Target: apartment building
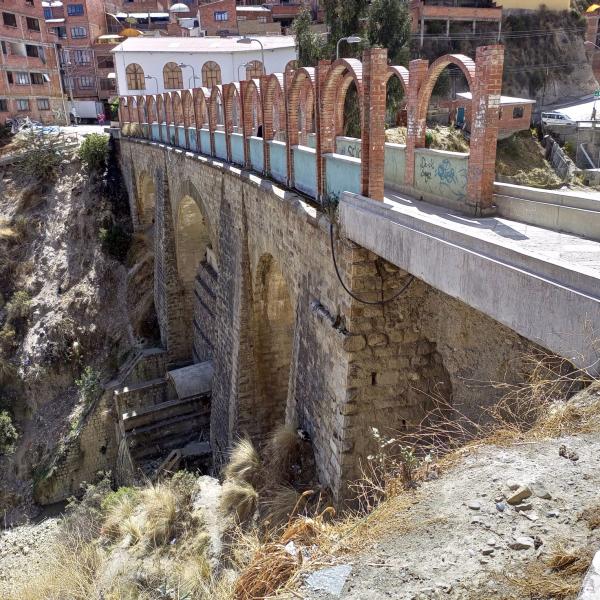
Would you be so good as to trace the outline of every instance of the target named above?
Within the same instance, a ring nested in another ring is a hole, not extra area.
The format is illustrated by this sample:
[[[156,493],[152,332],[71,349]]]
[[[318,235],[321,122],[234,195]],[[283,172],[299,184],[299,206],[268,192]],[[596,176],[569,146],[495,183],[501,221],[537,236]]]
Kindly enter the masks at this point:
[[[43,123],[51,123],[63,121],[66,107],[63,102],[56,46],[46,27],[42,7],[39,0],[2,0],[0,6],[0,124],[11,118],[28,116]]]

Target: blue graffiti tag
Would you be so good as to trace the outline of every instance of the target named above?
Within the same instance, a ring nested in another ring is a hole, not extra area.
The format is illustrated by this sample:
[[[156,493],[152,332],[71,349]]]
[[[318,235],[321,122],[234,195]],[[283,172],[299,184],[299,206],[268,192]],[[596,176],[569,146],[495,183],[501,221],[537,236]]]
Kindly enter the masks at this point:
[[[457,183],[454,169],[451,165],[449,159],[445,159],[438,165],[436,173],[442,184],[447,185],[451,185]]]

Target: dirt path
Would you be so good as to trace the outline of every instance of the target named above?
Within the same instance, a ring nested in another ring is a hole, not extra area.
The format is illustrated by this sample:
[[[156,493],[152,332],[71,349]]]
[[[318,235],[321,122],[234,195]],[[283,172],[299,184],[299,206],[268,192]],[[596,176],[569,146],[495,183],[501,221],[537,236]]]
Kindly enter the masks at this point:
[[[348,600],[380,600],[392,598],[400,600],[449,599],[503,599],[507,597],[495,573],[515,573],[526,563],[548,552],[561,540],[569,546],[587,545],[595,549],[600,548],[600,530],[590,531],[586,522],[579,518],[583,510],[600,502],[600,434],[519,445],[509,448],[486,447],[468,456],[455,468],[438,479],[424,484],[410,510],[412,525],[406,533],[393,533],[345,563],[353,567],[340,595],[332,594],[305,584],[300,594],[308,600],[329,600],[333,598]],[[538,481],[549,493],[552,499],[542,499],[534,495],[526,500],[532,505],[530,510],[518,512],[502,498],[511,494],[508,484],[527,484]],[[533,538],[536,546],[526,549],[513,549],[516,539],[521,537]],[[559,456],[559,448],[563,444],[577,452],[579,460],[575,461]]]

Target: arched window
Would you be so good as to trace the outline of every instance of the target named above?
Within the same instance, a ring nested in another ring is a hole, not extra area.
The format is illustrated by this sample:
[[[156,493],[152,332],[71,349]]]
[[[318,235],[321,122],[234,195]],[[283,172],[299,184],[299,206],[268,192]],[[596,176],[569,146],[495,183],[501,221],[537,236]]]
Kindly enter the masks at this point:
[[[145,90],[145,85],[144,72],[142,68],[138,63],[132,63],[126,66],[126,72],[127,86],[129,90]]]
[[[219,66],[216,62],[212,61],[208,61],[203,65],[202,70],[202,85],[207,88],[211,88],[216,85],[221,85],[221,71]]]
[[[255,60],[248,63],[246,69],[246,79],[253,79],[258,78],[264,74],[264,67],[261,61]]]
[[[182,70],[175,62],[170,62],[164,65],[163,71],[163,75],[164,85],[165,89],[183,89],[183,83]]]

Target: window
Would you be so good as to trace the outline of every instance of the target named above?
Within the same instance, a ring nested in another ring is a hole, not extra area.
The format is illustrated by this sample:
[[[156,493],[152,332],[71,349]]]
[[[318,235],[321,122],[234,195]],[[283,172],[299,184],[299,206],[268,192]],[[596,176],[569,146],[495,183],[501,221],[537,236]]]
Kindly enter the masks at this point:
[[[79,78],[79,88],[84,89],[86,89],[93,88],[95,84],[95,78],[91,76],[82,76],[80,77]]]
[[[1,50],[3,55],[8,55],[8,51],[6,42],[5,41],[1,41],[0,44]]]
[[[35,85],[41,85],[45,83],[46,81],[43,74],[39,73],[35,72],[37,73],[31,73],[31,83]]]
[[[49,7],[44,7],[43,12],[44,19],[52,19],[52,9]]]
[[[524,115],[524,109],[522,106],[518,106],[513,108],[513,119],[519,119],[523,117]]]
[[[74,38],[85,38],[87,35],[87,31],[86,27],[81,26],[77,26],[75,27],[71,27],[71,37]]]
[[[51,29],[52,33],[54,33],[58,37],[62,39],[66,39],[67,37],[67,32],[65,27],[63,26],[59,26]]]
[[[102,56],[97,58],[97,64],[98,68],[103,69],[110,69],[114,68],[114,61],[112,57],[108,56]]]
[[[115,89],[115,80],[113,79],[104,78],[100,79],[100,89],[106,91],[111,91]]]
[[[17,99],[16,102],[16,106],[18,111],[28,111],[29,109],[29,100],[27,99]]]
[[[255,60],[250,62],[249,62],[246,68],[246,78],[249,79],[258,78],[264,74],[264,69],[261,61]]]
[[[14,82],[13,73],[9,71],[7,71],[7,79],[9,84],[13,84]]]
[[[165,89],[183,89],[182,69],[174,62],[170,62],[164,65],[163,71],[163,75],[164,85]]]
[[[129,90],[145,90],[144,72],[140,65],[135,63],[127,65],[126,70],[127,86]]]
[[[37,101],[37,106],[38,110],[50,110],[50,104],[49,99],[45,98],[38,98]]]
[[[258,22],[261,23],[267,23],[267,17],[265,16],[259,16],[257,19]]]
[[[3,24],[6,26],[13,27],[17,27],[17,23],[16,16],[12,13],[3,12],[2,15],[3,20]]]
[[[8,100],[6,99],[0,99],[0,112],[8,112]]]
[[[35,18],[30,17],[26,17],[26,21],[28,30],[32,31],[36,31],[38,32],[40,31],[40,27],[39,20]]]
[[[238,16],[237,19],[238,22],[242,21],[246,21],[247,19],[247,17],[245,16]]]
[[[13,75],[15,75],[15,83],[18,85],[29,85],[30,81],[29,73],[25,72],[17,72]]]
[[[72,51],[73,53],[73,59],[75,63],[79,65],[86,64],[90,64],[92,56],[90,50],[82,49],[77,49]]]
[[[67,5],[67,15],[70,16],[80,16],[84,14],[84,9],[83,4],[71,4]]]
[[[214,21],[221,22],[230,20],[229,19],[228,11],[215,11],[214,14]]]
[[[39,57],[40,55],[40,47],[33,45],[28,45],[30,44],[26,45],[26,52],[27,56],[32,57]]]
[[[203,65],[202,70],[202,85],[205,87],[210,88],[215,85],[221,85],[221,71],[219,66],[216,62],[212,61],[208,61]]]
[[[72,92],[72,89],[73,91],[75,85],[75,81],[73,77],[71,76],[65,76],[64,79],[64,84],[66,89]]]
[[[29,6],[34,6],[34,0],[25,0],[25,4]]]

